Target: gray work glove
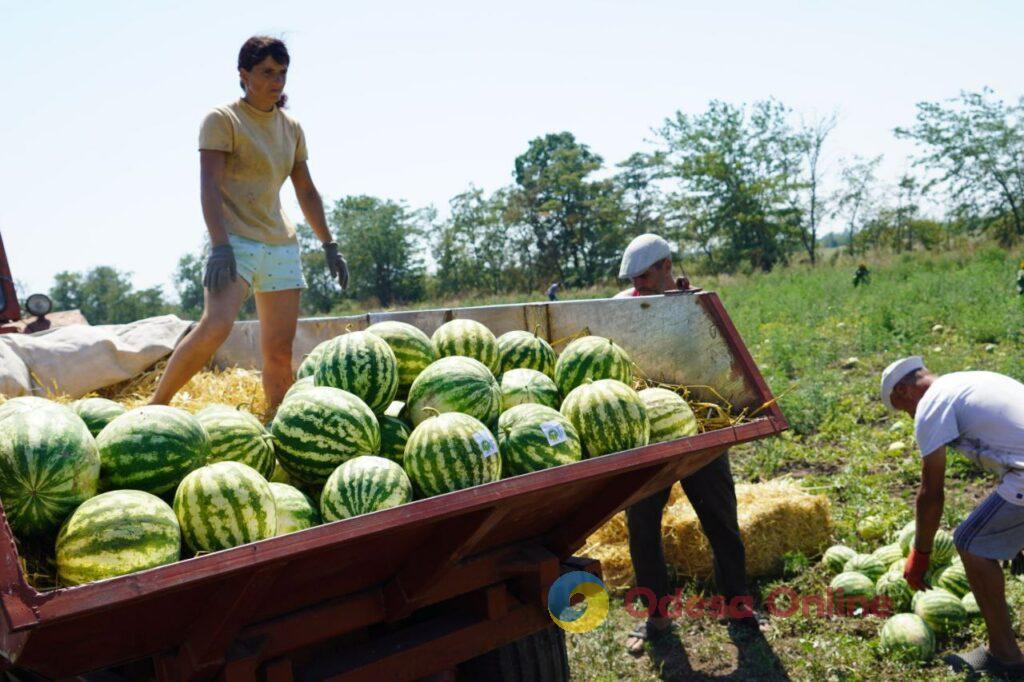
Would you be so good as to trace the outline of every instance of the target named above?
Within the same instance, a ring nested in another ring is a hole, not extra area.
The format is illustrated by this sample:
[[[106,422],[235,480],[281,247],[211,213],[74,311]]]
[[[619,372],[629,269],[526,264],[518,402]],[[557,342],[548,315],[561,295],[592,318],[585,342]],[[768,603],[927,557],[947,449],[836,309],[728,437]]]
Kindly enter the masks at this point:
[[[327,265],[332,278],[337,278],[342,290],[346,290],[349,278],[347,263],[343,256],[339,252],[337,242],[332,241],[323,244]]]
[[[206,264],[203,284],[211,293],[215,294],[227,288],[229,284],[237,279],[237,268],[232,246],[228,244],[213,247]]]

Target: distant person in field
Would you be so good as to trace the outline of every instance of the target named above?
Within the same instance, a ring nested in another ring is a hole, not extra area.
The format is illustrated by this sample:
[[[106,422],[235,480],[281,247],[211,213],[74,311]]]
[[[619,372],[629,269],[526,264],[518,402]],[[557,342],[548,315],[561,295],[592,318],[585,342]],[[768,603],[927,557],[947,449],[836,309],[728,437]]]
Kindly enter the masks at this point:
[[[861,263],[855,272],[853,280],[853,285],[856,289],[857,286],[869,284],[870,276],[870,272],[865,264]]]
[[[988,631],[988,646],[950,657],[946,661],[958,671],[972,671],[1021,679],[1024,675],[1024,657],[1015,638],[1006,601],[1004,575],[999,562],[1014,559],[1024,548],[1024,384],[1004,375],[983,371],[966,371],[937,376],[926,368],[921,357],[913,356],[894,362],[884,370],[881,380],[881,399],[887,407],[905,412],[914,418],[915,437],[922,462],[921,481],[916,502],[916,536],[903,574],[913,590],[929,589],[924,577],[928,570],[934,537],[943,515],[947,447],[955,448],[976,465],[996,475],[1000,480],[994,491],[954,530],[954,541]]]
[[[1024,261],[1021,261],[1017,274],[1016,283],[1017,289],[1019,295],[1024,296]]]
[[[282,209],[279,194],[283,182],[290,177],[304,217],[322,243],[328,269],[344,290],[348,283],[348,269],[327,227],[322,200],[311,178],[305,137],[301,125],[282,110],[287,100],[284,90],[290,59],[285,43],[277,39],[259,36],[247,39],[238,56],[238,75],[243,97],[211,111],[202,122],[199,140],[202,209],[212,248],[204,272],[205,303],[201,320],[175,349],[150,403],[166,405],[187,381],[204,366],[227,337],[241,307],[251,290],[255,297],[260,326],[262,359],[262,379],[269,415],[273,413],[293,380],[292,345],[296,330],[301,289],[306,288],[294,224]]]
[[[549,301],[557,301],[557,294],[560,287],[560,282],[553,282],[549,287],[546,292]]]
[[[727,452],[716,459],[680,482],[683,489],[695,511],[712,548],[716,588],[729,607],[724,615],[737,624],[759,630],[762,617],[753,610],[753,599],[748,588],[745,571],[745,550],[739,529],[735,488]],[[659,602],[671,592],[661,539],[662,514],[671,490],[667,488],[626,509],[630,552],[637,586],[652,590]],[[617,294],[615,298],[664,294],[668,289],[693,290],[686,277],[673,277],[670,244],[655,234],[645,234],[634,239],[623,253],[619,277],[632,279],[633,287]],[[627,652],[637,656],[643,652],[644,642],[668,631],[673,621],[658,612],[642,622],[627,636]]]

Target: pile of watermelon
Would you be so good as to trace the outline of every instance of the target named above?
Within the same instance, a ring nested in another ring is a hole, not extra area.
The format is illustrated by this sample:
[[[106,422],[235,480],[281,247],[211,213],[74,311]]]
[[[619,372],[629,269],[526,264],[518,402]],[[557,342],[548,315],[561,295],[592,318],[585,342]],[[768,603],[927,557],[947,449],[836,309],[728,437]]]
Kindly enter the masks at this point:
[[[915,522],[911,521],[895,534],[893,543],[876,548],[871,554],[859,553],[845,545],[834,545],[826,550],[821,561],[824,568],[834,576],[829,586],[835,595],[841,590],[844,599],[851,597],[872,600],[878,597],[887,597],[892,614],[880,628],[880,649],[883,653],[896,655],[913,660],[926,661],[934,657],[938,641],[963,631],[971,618],[980,617],[980,612],[969,585],[963,564],[957,555],[951,534],[941,528],[935,536],[929,568],[924,580],[932,588],[921,592],[912,590],[903,576],[906,560],[914,541]]]
[[[242,408],[212,404],[194,414],[173,407],[149,406],[128,410],[110,399],[90,398],[66,405],[36,397],[14,398],[0,405],[0,498],[12,529],[19,538],[52,542],[59,584],[69,586],[105,579],[375,511],[554,466],[695,434],[699,428],[691,408],[679,394],[660,388],[633,390],[633,366],[626,351],[610,339],[591,335],[574,339],[558,355],[544,338],[521,330],[497,337],[481,323],[458,318],[443,325],[430,337],[409,323],[383,322],[321,342],[302,362],[296,379],[269,426]]]

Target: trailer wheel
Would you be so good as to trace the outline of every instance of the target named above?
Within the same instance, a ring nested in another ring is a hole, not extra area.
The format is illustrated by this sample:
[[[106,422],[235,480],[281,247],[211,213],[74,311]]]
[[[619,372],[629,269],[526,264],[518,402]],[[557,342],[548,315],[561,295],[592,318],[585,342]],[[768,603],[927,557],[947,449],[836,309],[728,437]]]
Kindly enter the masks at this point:
[[[491,682],[568,682],[570,678],[567,652],[564,632],[554,624],[545,629],[470,660],[460,665],[458,671],[460,680],[487,680]]]

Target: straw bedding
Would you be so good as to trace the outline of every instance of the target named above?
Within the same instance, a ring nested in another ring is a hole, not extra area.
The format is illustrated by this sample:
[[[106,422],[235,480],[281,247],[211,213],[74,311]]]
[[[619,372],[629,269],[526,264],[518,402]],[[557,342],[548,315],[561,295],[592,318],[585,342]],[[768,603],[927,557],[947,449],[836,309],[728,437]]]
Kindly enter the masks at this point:
[[[738,519],[746,550],[746,569],[749,576],[776,575],[781,570],[783,554],[798,550],[809,557],[819,553],[830,543],[831,527],[829,500],[823,495],[809,494],[791,479],[784,478],[755,484],[737,484]],[[679,575],[707,579],[712,576],[713,570],[710,548],[694,511],[677,483],[673,489],[663,517],[662,534],[664,551],[669,567]],[[601,560],[605,583],[613,590],[621,591],[631,587],[634,579],[628,548],[628,536],[624,513],[619,513],[590,537],[580,554]]]

